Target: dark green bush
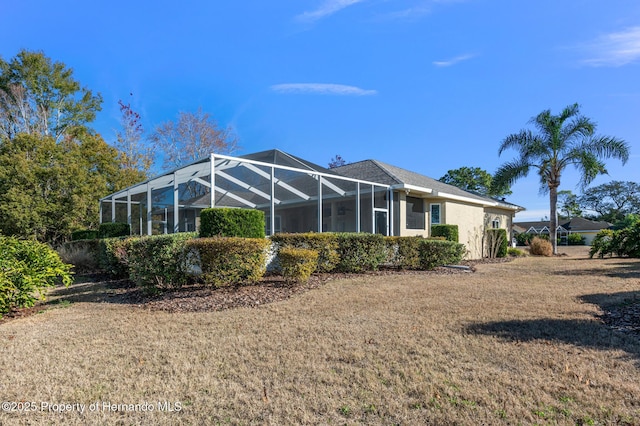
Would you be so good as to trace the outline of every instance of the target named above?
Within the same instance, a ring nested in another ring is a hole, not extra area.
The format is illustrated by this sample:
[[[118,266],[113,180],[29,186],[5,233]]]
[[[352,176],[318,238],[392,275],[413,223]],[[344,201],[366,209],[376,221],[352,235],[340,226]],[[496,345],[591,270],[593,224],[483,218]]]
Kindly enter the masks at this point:
[[[318,256],[318,252],[314,250],[291,247],[281,247],[278,252],[279,262],[282,276],[289,282],[306,282],[317,267]]]
[[[97,259],[99,268],[110,275],[115,278],[125,278],[129,277],[128,257],[131,243],[140,237],[116,237],[114,238],[106,238],[98,240],[98,246]]]
[[[377,270],[380,265],[383,264],[387,257],[385,242],[382,236],[378,234],[358,233],[337,233],[338,248],[337,251],[340,259],[337,268],[339,271],[356,273],[366,271]]]
[[[152,291],[169,287],[178,288],[187,283],[189,276],[188,272],[190,267],[187,246],[187,242],[195,238],[195,233],[176,233],[172,234],[149,236],[127,239],[129,245],[126,255],[129,272],[129,278],[139,286]]]
[[[578,233],[573,233],[568,235],[567,239],[568,245],[584,245],[585,243],[585,237],[582,235]]]
[[[420,244],[423,239],[422,237],[393,237],[384,237],[385,242],[388,255],[387,260],[393,266],[402,269],[420,269]]]
[[[72,232],[71,237],[71,241],[97,239],[98,237],[98,231],[96,230],[84,229],[83,230],[79,230]]]
[[[433,239],[424,239],[420,241],[420,268],[428,270],[434,269],[436,267],[460,262],[465,252],[465,246],[456,242]]]
[[[105,238],[124,237],[130,235],[130,225],[126,223],[114,222],[108,222],[100,224],[98,232],[98,238]]]
[[[264,212],[259,210],[235,208],[211,208],[202,210],[200,214],[200,237],[233,237],[256,238],[265,238],[265,221]]]
[[[72,282],[71,266],[62,262],[58,254],[52,249],[46,245],[35,241],[27,240],[21,240],[11,237],[0,236],[0,316],[15,308],[32,307],[38,299],[44,300],[44,289],[61,283],[67,286]]]
[[[437,224],[439,225],[431,225],[431,237],[444,237],[447,241],[459,242],[459,236],[458,225]]]
[[[533,237],[537,236],[537,234],[529,233],[521,233],[516,235],[516,239],[517,245],[522,246],[528,246]]]
[[[488,229],[486,232],[486,240],[487,256],[490,258],[499,258],[506,257],[507,253],[508,243],[506,229],[497,228],[495,229]]]
[[[318,257],[316,271],[320,273],[325,273],[333,271],[338,265],[340,258],[338,251],[338,243],[337,234],[333,233],[297,233],[295,234],[281,233],[270,236],[270,239],[280,247],[290,247],[310,249],[318,252]]]
[[[266,271],[266,253],[270,243],[268,239],[225,237],[215,237],[211,238],[201,238],[193,239],[187,242],[187,247],[191,252],[195,252],[202,270],[201,278],[205,284],[217,287],[222,287],[237,284],[251,284],[259,281]]]

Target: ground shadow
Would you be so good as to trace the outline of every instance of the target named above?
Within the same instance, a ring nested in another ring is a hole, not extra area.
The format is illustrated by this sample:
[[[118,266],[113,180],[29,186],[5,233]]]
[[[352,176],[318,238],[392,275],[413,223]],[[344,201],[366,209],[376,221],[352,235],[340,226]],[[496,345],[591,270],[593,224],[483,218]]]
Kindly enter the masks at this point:
[[[43,305],[54,305],[59,304],[64,301],[67,303],[106,303],[129,304],[139,304],[144,298],[144,294],[140,289],[136,288],[135,284],[127,279],[115,279],[103,274],[92,274],[90,275],[81,275],[76,277],[75,282],[68,287],[60,286],[53,289],[47,294],[47,302]]]
[[[599,294],[587,295],[580,298],[585,302],[600,305],[605,313],[602,317],[597,317],[592,320],[562,319],[550,319],[514,320],[472,324],[466,328],[468,332],[475,334],[496,336],[507,341],[520,342],[526,342],[538,340],[545,341],[559,342],[601,350],[621,350],[632,356],[640,367],[640,334],[617,328],[613,326],[613,322],[607,321],[606,316],[612,309],[622,306],[630,301],[640,301],[640,291],[614,294]]]
[[[615,258],[615,262],[611,262],[609,258],[606,265],[602,264],[603,259],[592,259],[592,265],[588,267],[580,269],[571,269],[555,272],[556,275],[569,276],[588,276],[599,275],[616,278],[631,278],[640,279],[640,261],[636,259]],[[577,259],[567,259],[568,263]]]

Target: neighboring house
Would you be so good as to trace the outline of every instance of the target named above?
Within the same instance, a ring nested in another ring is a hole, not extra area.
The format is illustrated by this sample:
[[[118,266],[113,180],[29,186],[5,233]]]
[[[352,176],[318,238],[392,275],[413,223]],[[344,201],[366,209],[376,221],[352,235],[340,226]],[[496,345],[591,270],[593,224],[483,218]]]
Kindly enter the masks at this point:
[[[566,236],[573,233],[578,233],[585,237],[585,244],[590,245],[598,232],[604,229],[608,229],[613,226],[611,223],[603,221],[593,221],[580,217],[576,217],[569,220],[558,220],[558,234],[561,244],[566,242]],[[513,226],[513,230],[516,235],[521,233],[544,234],[549,235],[550,221],[532,221],[530,222],[514,222]]]
[[[265,212],[267,235],[282,232],[368,232],[400,236],[429,236],[432,224],[458,224],[460,242],[466,245],[469,259],[483,257],[485,230],[489,228],[505,228],[510,239],[514,214],[525,209],[516,205],[471,193],[414,172],[373,160],[366,160],[332,169],[328,169],[278,150],[270,150],[238,157],[233,157],[216,154],[100,199],[101,222],[119,221],[130,223],[134,234],[147,235],[151,234],[196,231],[199,226],[199,214],[202,209],[212,207],[235,207],[260,209]]]

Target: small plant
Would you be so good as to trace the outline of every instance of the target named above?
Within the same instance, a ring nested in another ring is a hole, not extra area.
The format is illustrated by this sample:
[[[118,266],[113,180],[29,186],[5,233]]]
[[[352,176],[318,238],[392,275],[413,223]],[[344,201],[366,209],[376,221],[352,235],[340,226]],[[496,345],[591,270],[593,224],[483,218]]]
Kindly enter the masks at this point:
[[[351,408],[347,405],[343,405],[339,408],[339,412],[344,416],[348,417],[351,413]]]
[[[75,272],[80,273],[93,272],[98,270],[98,252],[99,246],[97,240],[78,240],[66,243],[60,246],[57,251],[61,259],[64,263],[72,264],[75,268]]]
[[[530,243],[530,254],[540,256],[548,256],[546,257],[552,256],[553,252],[552,246],[550,242],[546,240],[536,237],[534,237]]]
[[[507,255],[511,256],[512,257],[522,257],[526,256],[525,250],[524,252],[523,250],[516,248],[508,248],[507,251]]]

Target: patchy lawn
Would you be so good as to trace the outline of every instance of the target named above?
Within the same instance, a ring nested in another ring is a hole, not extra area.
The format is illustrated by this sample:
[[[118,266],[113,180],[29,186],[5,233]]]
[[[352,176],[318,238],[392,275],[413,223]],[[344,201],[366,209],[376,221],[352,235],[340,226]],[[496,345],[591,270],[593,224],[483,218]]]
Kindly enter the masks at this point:
[[[621,259],[586,259],[586,250],[569,248],[570,256],[551,258],[522,258],[509,263],[479,264],[476,272],[387,274],[334,277],[328,281],[319,279],[303,287],[291,287],[275,280],[265,283],[273,289],[243,289],[240,293],[197,290],[194,299],[183,292],[147,301],[123,282],[82,283],[55,292],[50,310],[0,323],[0,393],[11,409],[36,409],[28,412],[0,412],[0,424],[357,424],[640,424],[640,341],[635,314],[640,300],[640,260]]]

